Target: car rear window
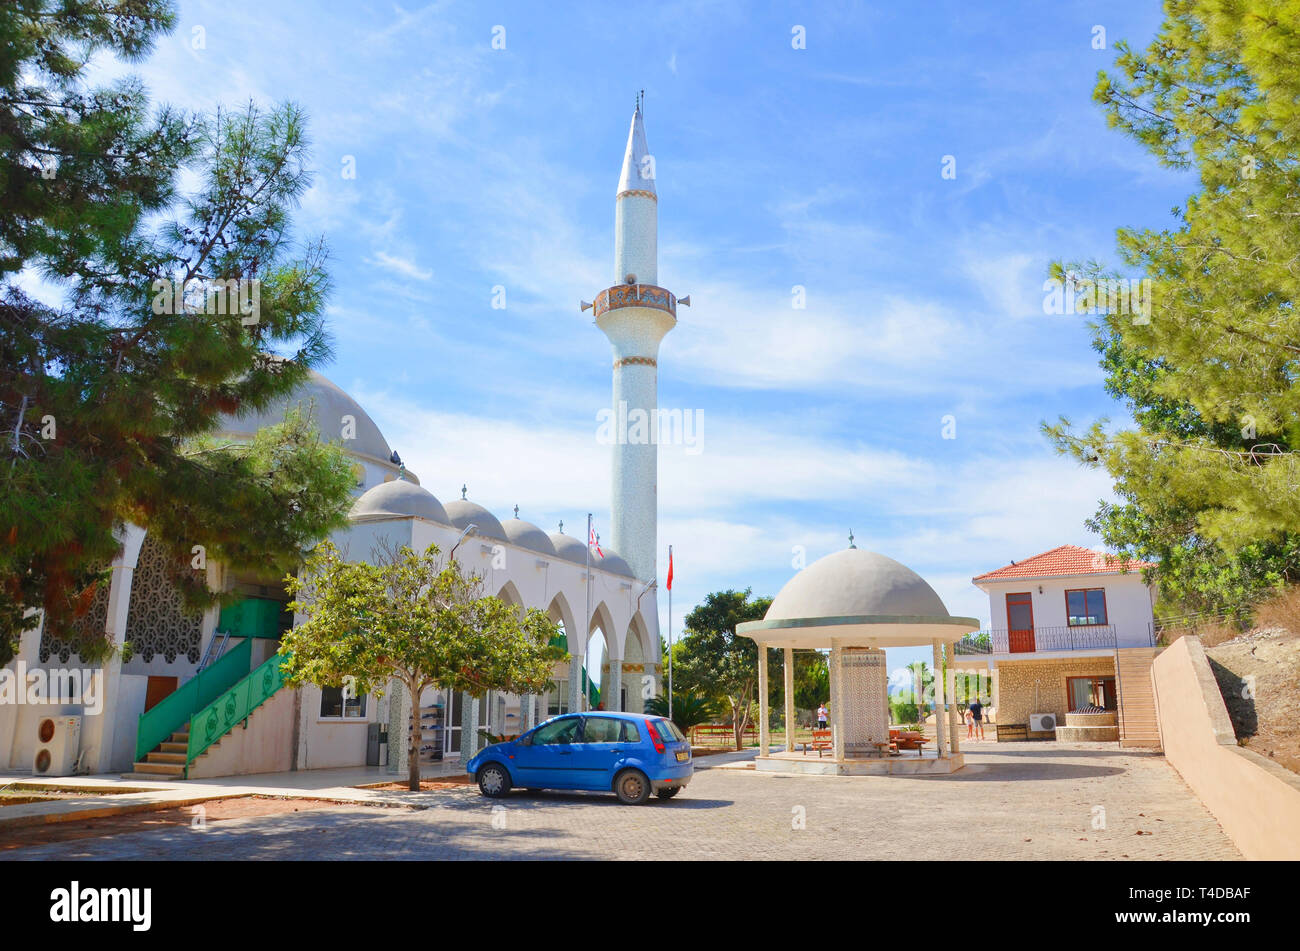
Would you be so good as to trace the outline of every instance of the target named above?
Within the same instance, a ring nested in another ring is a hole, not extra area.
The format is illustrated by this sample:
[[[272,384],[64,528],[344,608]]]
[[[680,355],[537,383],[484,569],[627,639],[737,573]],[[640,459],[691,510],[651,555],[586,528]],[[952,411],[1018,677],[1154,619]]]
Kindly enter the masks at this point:
[[[655,728],[665,740],[671,738],[677,741],[685,741],[686,737],[678,727],[672,721],[665,719],[660,719],[652,721]]]

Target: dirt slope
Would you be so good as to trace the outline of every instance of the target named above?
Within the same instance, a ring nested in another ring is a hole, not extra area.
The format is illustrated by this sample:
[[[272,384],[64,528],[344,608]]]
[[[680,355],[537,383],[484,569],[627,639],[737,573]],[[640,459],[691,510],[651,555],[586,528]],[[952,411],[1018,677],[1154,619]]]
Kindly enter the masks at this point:
[[[1216,646],[1205,648],[1240,744],[1295,772],[1300,773],[1300,637],[1282,628],[1273,627],[1253,630]]]

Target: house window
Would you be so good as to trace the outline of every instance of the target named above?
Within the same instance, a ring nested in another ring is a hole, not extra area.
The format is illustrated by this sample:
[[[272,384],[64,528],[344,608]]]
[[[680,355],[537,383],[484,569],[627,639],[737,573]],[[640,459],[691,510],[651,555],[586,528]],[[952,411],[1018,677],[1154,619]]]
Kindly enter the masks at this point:
[[[1104,588],[1066,590],[1067,621],[1070,626],[1091,626],[1108,624]]]
[[[1067,677],[1067,692],[1070,712],[1093,711],[1113,711],[1117,709],[1117,699],[1114,677],[1097,677]]]
[[[340,687],[321,687],[320,718],[364,719],[366,715],[366,696],[344,698],[344,689]]]

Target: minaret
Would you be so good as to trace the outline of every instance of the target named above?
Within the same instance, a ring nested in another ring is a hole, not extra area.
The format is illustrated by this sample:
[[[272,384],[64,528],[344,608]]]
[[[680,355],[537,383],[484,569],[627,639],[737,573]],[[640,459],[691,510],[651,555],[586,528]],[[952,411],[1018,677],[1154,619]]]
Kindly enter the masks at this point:
[[[632,119],[616,196],[614,285],[600,292],[592,305],[595,321],[611,342],[613,359],[612,420],[614,427],[612,470],[612,548],[625,558],[638,580],[649,582],[656,578],[657,524],[657,360],[660,341],[676,324],[677,297],[657,284],[657,200],[654,162],[647,146],[640,98]]]

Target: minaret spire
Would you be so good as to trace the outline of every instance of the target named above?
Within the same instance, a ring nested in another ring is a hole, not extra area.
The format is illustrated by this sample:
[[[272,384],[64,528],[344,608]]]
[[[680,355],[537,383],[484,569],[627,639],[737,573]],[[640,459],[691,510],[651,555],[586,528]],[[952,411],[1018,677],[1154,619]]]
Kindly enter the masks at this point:
[[[625,558],[639,580],[647,582],[657,578],[657,443],[645,434],[657,433],[657,359],[661,340],[676,325],[677,297],[657,283],[657,203],[655,159],[649,150],[645,132],[642,91],[637,95],[616,195],[614,284],[597,295],[592,306],[596,324],[610,340],[613,353],[612,413],[619,433],[612,448],[612,548]]]

